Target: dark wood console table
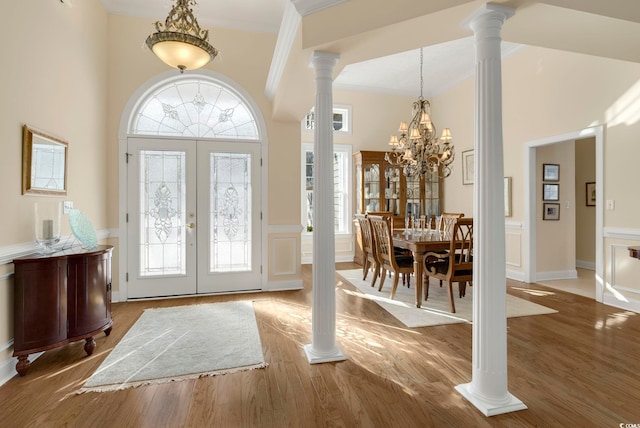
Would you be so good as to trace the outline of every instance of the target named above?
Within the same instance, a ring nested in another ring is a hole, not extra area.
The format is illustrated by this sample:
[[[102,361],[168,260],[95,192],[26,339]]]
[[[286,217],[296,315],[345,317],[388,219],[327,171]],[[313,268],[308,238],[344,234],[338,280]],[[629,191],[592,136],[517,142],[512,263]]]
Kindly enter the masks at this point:
[[[14,259],[15,272],[14,313],[14,356],[19,358],[15,369],[21,376],[25,375],[30,365],[29,354],[48,350],[79,340],[85,339],[84,349],[88,356],[92,354],[96,346],[94,335],[104,331],[106,335],[110,334],[113,322],[111,315],[111,261],[113,247],[103,245],[91,250],[75,249],[44,255],[38,254]]]
[[[633,247],[628,247],[629,253],[630,251],[630,256],[634,258],[640,259],[640,246],[631,246]]]

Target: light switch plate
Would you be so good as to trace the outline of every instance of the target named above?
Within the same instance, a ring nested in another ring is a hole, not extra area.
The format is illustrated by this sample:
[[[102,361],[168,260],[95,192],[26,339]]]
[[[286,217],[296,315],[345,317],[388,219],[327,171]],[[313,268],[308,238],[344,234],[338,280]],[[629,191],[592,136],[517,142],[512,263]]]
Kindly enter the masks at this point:
[[[606,203],[606,209],[609,210],[614,210],[615,208],[615,201],[613,200],[607,200]]]
[[[71,201],[64,201],[63,206],[63,213],[65,214],[69,214],[70,210],[73,209],[73,202]]]

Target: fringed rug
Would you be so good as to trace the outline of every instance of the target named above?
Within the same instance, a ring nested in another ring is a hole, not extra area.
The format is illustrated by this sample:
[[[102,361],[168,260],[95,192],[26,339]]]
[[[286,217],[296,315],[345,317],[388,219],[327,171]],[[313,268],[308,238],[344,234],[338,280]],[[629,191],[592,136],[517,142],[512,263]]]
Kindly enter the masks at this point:
[[[248,301],[230,302],[151,309],[145,311],[85,384],[77,393],[111,391],[151,384],[210,376],[266,367],[252,302]]]
[[[355,270],[343,270],[337,271],[338,275],[354,286],[358,291],[354,292],[343,288],[343,291],[375,302],[396,318],[406,326],[412,328],[458,323],[471,323],[472,319],[473,297],[473,287],[467,286],[466,297],[458,298],[458,283],[454,284],[453,288],[455,299],[456,314],[451,312],[446,282],[442,287],[432,281],[429,290],[429,297],[427,301],[423,301],[420,309],[415,306],[415,296],[414,279],[412,275],[410,289],[403,285],[400,279],[394,300],[389,298],[393,280],[387,276],[382,291],[378,291],[379,279],[376,283],[375,287],[371,287],[372,271],[368,274],[366,282],[362,280],[362,269]],[[506,314],[508,318],[513,317],[555,313],[556,310],[507,294],[506,299]]]

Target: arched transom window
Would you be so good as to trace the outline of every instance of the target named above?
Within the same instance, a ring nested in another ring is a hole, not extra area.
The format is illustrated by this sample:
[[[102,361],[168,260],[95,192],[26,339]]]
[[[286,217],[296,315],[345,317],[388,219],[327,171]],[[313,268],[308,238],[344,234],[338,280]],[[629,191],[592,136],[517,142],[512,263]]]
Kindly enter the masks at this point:
[[[183,78],[159,87],[151,93],[140,103],[131,126],[131,133],[139,135],[150,135],[199,138],[248,139],[257,140],[259,136],[255,118],[250,108],[235,92],[215,81],[203,79]]]

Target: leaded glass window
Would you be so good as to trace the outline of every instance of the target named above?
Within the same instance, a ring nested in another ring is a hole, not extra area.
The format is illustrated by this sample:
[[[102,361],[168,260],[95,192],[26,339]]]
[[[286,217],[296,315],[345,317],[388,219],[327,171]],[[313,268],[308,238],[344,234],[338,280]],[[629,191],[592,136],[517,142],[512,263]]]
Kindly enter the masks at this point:
[[[149,135],[200,138],[244,139],[257,140],[259,136],[256,120],[249,106],[235,93],[228,88],[211,80],[192,78],[180,78],[182,79],[170,82],[154,91],[141,102],[132,122],[131,133],[139,135]]]

